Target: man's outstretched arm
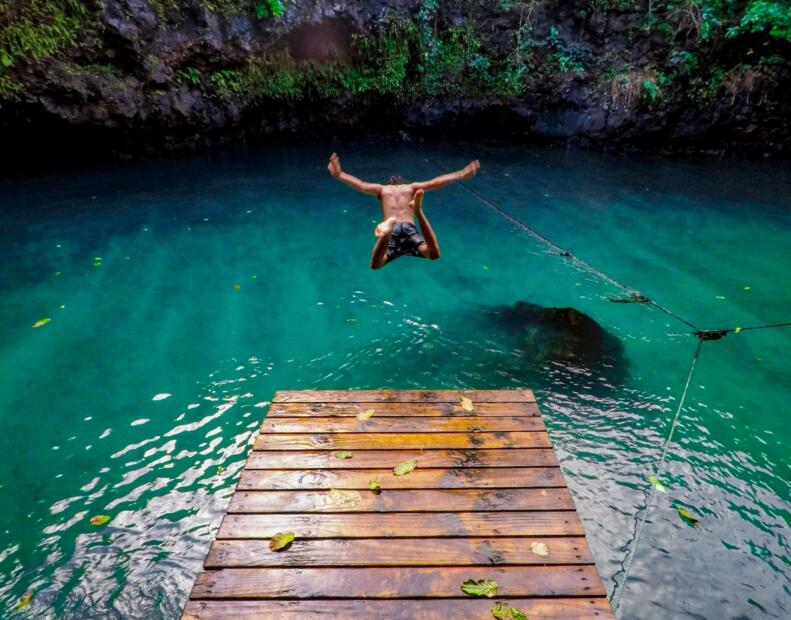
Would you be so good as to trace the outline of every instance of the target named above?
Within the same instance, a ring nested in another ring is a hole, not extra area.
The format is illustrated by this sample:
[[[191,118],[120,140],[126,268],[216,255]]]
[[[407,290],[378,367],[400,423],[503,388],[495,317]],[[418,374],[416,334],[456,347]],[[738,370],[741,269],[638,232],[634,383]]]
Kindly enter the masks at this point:
[[[420,190],[429,191],[443,187],[455,181],[466,180],[471,178],[476,175],[480,165],[479,160],[474,160],[465,166],[463,169],[436,177],[428,181],[416,182],[411,184],[414,191]]]
[[[329,161],[327,169],[332,176],[358,191],[369,195],[380,196],[382,189],[382,184],[369,183],[342,171],[339,155],[333,153]]]

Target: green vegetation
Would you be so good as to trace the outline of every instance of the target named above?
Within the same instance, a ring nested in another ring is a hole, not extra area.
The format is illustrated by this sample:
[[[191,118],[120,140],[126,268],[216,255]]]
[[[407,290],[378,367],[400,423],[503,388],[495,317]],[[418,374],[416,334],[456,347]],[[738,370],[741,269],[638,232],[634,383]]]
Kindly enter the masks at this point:
[[[478,0],[423,0],[414,14],[393,14],[389,22],[371,33],[352,35],[347,52],[327,62],[296,61],[285,47],[277,52],[252,52],[246,59],[229,64],[221,57],[202,55],[188,58],[181,67],[160,67],[161,61],[152,52],[141,61],[146,72],[175,69],[175,81],[216,99],[237,98],[253,101],[265,99],[333,98],[345,93],[405,99],[429,99],[448,96],[467,96],[481,99],[519,96],[537,84],[552,85],[582,79],[609,95],[613,105],[623,107],[656,106],[672,96],[683,96],[699,105],[710,105],[727,94],[735,101],[739,93],[751,93],[779,71],[779,62],[765,62],[776,50],[756,45],[756,37],[782,43],[791,41],[791,7],[786,0],[654,0],[648,3],[638,0],[593,0],[579,14],[580,23],[595,11],[626,15],[633,25],[632,38],[649,35],[663,44],[650,57],[639,59],[603,54],[576,40],[567,27],[545,22],[553,10],[551,3],[534,0],[501,0],[488,9]],[[26,92],[19,68],[50,60],[73,72],[79,63],[83,73],[112,80],[124,80],[123,70],[108,63],[98,31],[100,4],[75,0],[0,0],[0,99],[20,99]],[[197,3],[220,15],[248,14],[262,20],[282,18],[293,0],[149,0],[164,28]],[[519,24],[510,33],[481,27],[477,18],[483,10],[508,13],[512,24],[516,16]],[[718,67],[718,47],[730,45],[729,65]],[[466,18],[448,20],[446,10],[459,7],[464,2]],[[152,95],[163,92],[162,83],[149,85]],[[92,59],[76,62],[76,56]]]

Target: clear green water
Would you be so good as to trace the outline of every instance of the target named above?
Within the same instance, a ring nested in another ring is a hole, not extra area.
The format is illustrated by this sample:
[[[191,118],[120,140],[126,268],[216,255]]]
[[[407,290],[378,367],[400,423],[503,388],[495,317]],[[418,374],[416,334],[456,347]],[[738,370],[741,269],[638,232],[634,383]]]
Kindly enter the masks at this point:
[[[667,435],[697,345],[685,326],[653,308],[608,302],[621,292],[558,256],[456,186],[428,195],[425,209],[438,233],[443,255],[439,263],[403,258],[378,273],[367,268],[377,204],[334,183],[323,170],[329,146],[308,145],[1,180],[0,340],[0,617],[12,616],[17,599],[28,590],[36,595],[23,617],[177,618],[275,388],[531,387],[536,390],[608,591],[613,591],[645,499],[646,479]],[[363,177],[428,177],[436,173],[426,155],[454,167],[477,155],[484,166],[473,187],[608,274],[642,291],[701,328],[757,325],[791,320],[788,268],[791,255],[791,173],[782,163],[655,159],[517,148],[365,144],[341,147],[346,168]],[[791,607],[789,542],[789,425],[791,328],[737,333],[704,346],[667,460],[669,495],[658,494],[647,520],[621,607],[623,618],[787,617]],[[535,364],[528,342],[490,311],[521,300],[546,306],[571,306],[589,315],[623,344],[616,368],[598,372],[570,363]],[[701,526],[693,529],[677,517],[678,504],[700,516]],[[103,529],[88,524],[96,513],[114,517]],[[30,325],[45,316],[53,320],[37,330]]]

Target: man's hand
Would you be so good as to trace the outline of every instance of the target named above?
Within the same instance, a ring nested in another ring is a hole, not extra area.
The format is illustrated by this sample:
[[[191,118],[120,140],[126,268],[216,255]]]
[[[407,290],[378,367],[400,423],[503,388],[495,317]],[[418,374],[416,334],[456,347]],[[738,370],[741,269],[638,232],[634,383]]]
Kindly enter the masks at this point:
[[[341,175],[342,171],[340,159],[337,153],[333,153],[330,158],[327,168],[329,172],[332,176],[337,178]]]
[[[461,171],[461,179],[465,180],[469,179],[475,176],[480,166],[479,160],[474,160],[465,166]]]

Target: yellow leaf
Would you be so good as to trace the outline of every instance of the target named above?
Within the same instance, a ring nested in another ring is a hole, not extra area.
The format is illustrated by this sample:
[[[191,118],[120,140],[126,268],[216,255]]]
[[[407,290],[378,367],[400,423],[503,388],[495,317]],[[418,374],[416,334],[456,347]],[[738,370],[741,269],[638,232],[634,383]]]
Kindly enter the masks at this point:
[[[240,284],[235,284],[234,286],[234,290],[239,291],[241,287]]]
[[[351,451],[345,450],[338,450],[340,451],[335,451],[334,454],[335,458],[340,459],[349,459],[353,457],[353,453]]]
[[[377,481],[373,479],[369,481],[368,487],[373,493],[377,495],[381,493],[381,488]]]
[[[221,466],[218,466],[216,471],[217,475],[221,475],[222,474],[226,471],[226,467],[219,465]]]
[[[474,412],[474,406],[472,401],[468,398],[464,396],[461,396],[460,401],[461,406],[464,411],[470,412]]]
[[[90,519],[90,523],[95,526],[99,526],[103,525],[111,520],[111,517],[107,515],[95,515]]]
[[[375,411],[374,409],[370,409],[360,413],[357,415],[358,420],[364,421],[369,419],[374,415]]]
[[[328,495],[331,501],[335,506],[346,507],[354,507],[362,501],[362,497],[359,492],[352,490],[346,490],[330,489]]]
[[[542,542],[530,542],[530,548],[533,553],[540,556],[545,557],[549,555],[549,546]]]
[[[489,579],[485,579],[477,581],[470,579],[463,582],[460,587],[463,592],[471,596],[484,596],[490,598],[496,596],[498,589],[498,584],[494,581]]]
[[[700,521],[696,518],[683,507],[679,507],[677,510],[680,517],[693,526],[696,527],[700,525]]]
[[[520,610],[504,603],[497,603],[491,611],[493,617],[499,620],[528,620],[528,617]]]
[[[46,324],[51,321],[51,318],[43,318],[36,322],[32,325],[33,328],[37,328],[42,326]]]
[[[408,460],[399,464],[393,468],[393,474],[396,476],[402,476],[408,474],[414,470],[417,466],[417,462],[413,460]]]
[[[734,333],[738,333],[742,331],[742,328],[737,326],[737,327],[734,328]]]
[[[270,538],[269,547],[271,551],[279,551],[284,549],[292,543],[295,537],[294,532],[287,532],[283,533],[277,533]]]
[[[26,608],[29,604],[33,597],[33,595],[31,592],[27,592],[21,596],[16,606],[17,610],[22,610]]]

